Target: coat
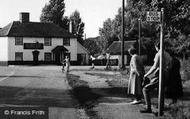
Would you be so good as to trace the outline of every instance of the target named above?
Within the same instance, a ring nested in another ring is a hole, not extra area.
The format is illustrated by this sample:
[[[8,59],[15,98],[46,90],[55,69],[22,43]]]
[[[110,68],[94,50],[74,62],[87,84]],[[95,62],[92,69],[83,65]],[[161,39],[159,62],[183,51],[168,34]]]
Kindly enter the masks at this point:
[[[175,98],[175,99],[179,98],[183,96],[183,92],[182,83],[180,72],[180,62],[177,58],[173,57],[172,60],[172,68],[171,68],[169,73],[170,75],[169,74],[169,78],[166,82],[165,89],[165,94],[167,98]]]
[[[144,66],[142,60],[142,58],[141,57],[137,55],[133,55],[130,62],[130,73],[128,85],[128,94],[138,95],[142,95],[142,82],[145,71],[144,70]]]

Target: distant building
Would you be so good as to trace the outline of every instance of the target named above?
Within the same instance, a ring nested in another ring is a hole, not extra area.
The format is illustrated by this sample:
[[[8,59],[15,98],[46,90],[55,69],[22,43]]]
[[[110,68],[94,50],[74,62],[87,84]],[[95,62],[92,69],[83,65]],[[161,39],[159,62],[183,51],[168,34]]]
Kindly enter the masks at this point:
[[[45,64],[60,64],[61,61],[66,55],[70,57],[71,63],[72,64],[79,64],[83,63],[84,64],[88,63],[86,59],[88,56],[88,52],[81,44],[77,42],[77,38],[71,33],[58,26],[57,25],[52,23],[30,22],[29,17],[29,13],[20,13],[20,21],[14,21],[1,29],[0,30],[0,65],[21,64],[30,64],[36,62],[34,63]],[[80,59],[81,62],[79,62]]]
[[[106,52],[109,52],[111,56],[110,58],[113,59],[118,59],[118,63],[120,64],[118,64],[120,67],[121,63],[121,41],[114,41],[109,47]],[[129,64],[130,60],[130,55],[129,57],[128,49],[132,47],[135,47],[136,41],[137,40],[132,40],[134,41],[125,41],[124,44],[124,60],[125,58],[124,64],[126,64],[124,65]]]

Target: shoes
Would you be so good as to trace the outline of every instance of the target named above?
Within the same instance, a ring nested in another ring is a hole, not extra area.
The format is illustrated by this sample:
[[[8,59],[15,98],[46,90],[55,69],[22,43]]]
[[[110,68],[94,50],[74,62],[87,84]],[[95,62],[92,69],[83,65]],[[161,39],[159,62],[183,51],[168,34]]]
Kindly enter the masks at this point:
[[[145,110],[140,110],[140,113],[152,113],[152,110],[150,109],[143,109]]]
[[[135,101],[129,103],[132,105],[139,104],[143,102],[140,100],[133,100]]]

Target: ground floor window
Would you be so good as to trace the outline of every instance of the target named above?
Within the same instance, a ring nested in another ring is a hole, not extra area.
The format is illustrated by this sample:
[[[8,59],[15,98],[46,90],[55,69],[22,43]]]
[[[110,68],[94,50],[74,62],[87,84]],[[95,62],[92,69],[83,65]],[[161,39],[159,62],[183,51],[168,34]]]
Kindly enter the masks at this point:
[[[46,52],[44,55],[44,60],[47,61],[51,61],[51,53]]]
[[[23,61],[23,52],[15,52],[15,61]]]

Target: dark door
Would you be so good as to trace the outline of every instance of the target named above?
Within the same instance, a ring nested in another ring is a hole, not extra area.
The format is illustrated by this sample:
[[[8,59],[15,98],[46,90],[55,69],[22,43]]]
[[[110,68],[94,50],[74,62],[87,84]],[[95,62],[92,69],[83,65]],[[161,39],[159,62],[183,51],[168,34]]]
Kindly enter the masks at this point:
[[[82,61],[82,54],[77,54],[77,63],[81,65]]]
[[[61,64],[60,57],[60,53],[57,52],[55,55],[55,60],[56,64]]]
[[[36,65],[38,64],[38,61],[39,51],[36,50],[32,52],[33,54],[33,64]]]

